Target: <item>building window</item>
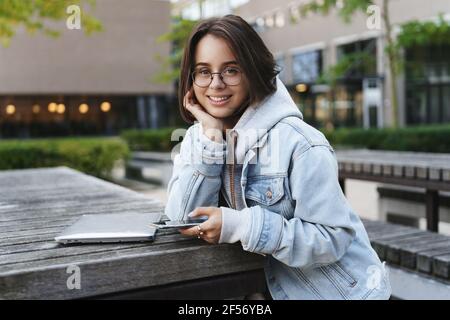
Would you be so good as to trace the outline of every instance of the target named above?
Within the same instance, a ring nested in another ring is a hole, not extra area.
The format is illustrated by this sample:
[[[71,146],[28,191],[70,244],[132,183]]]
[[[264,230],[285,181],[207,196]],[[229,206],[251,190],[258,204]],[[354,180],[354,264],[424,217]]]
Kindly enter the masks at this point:
[[[232,12],[231,5],[228,0],[207,0],[202,3],[202,13],[203,17],[201,18],[207,18],[226,15],[226,14],[230,14]]]
[[[192,20],[197,20],[201,19],[201,8],[199,3],[195,2],[194,2],[182,9],[181,13],[181,17],[182,15],[183,19]]]
[[[284,27],[285,23],[285,17],[283,12],[281,11],[277,11],[275,14],[275,26],[279,28],[280,28]]]
[[[333,102],[333,123],[335,127],[359,127],[363,126],[364,94],[363,84],[365,79],[370,78],[378,79],[377,70],[377,42],[375,38],[371,39],[358,41],[342,45],[337,47],[337,61],[345,70],[343,74],[339,77],[338,82],[333,91],[332,104]],[[376,119],[374,110],[379,109],[371,108],[372,115],[369,117],[373,123]]]
[[[249,2],[249,0],[229,0],[231,7],[234,8],[241,6]]]
[[[449,54],[450,46],[446,45],[436,45],[411,48],[406,51],[406,120],[407,124],[444,123],[450,122],[450,58]]]
[[[171,110],[173,103],[170,96],[158,95],[135,96],[129,95],[89,96],[65,96],[0,96],[0,138],[18,138],[83,135],[118,135],[123,129],[136,128],[156,128],[169,125],[169,113],[176,110]]]
[[[265,31],[265,21],[263,17],[257,17],[254,21],[250,22],[249,23],[256,32],[261,33]]]
[[[294,54],[292,59],[292,63],[293,79],[295,82],[312,83],[316,82],[322,71],[322,51],[320,50],[302,53]]]
[[[269,28],[273,28],[275,24],[275,21],[274,16],[272,13],[265,16],[265,26]]]
[[[345,59],[350,65],[343,78],[352,79],[361,79],[365,77],[373,77],[377,75],[377,48],[376,39],[367,39],[369,40],[358,41],[339,46],[337,49],[337,55],[338,61],[342,61]]]

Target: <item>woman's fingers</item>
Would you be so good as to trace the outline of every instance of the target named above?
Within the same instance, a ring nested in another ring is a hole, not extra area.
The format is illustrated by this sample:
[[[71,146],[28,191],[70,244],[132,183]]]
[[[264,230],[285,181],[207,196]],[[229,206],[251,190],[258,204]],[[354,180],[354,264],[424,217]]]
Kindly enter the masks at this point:
[[[203,106],[197,103],[194,103],[193,94],[194,94],[190,89],[186,94],[184,98],[184,105],[187,110],[194,116],[196,120],[202,124],[202,127],[205,131],[206,136],[215,141],[220,142],[222,141],[222,135],[223,125],[222,121],[214,117],[207,112],[203,107]],[[211,129],[215,130],[212,133],[207,131]]]
[[[199,121],[207,115],[202,109],[200,105],[196,104],[193,103],[192,94],[193,93],[189,90],[186,94],[184,98],[184,105],[187,110],[192,113],[193,116]]]
[[[188,214],[188,217],[209,216],[208,217],[213,213],[214,213],[217,208],[215,207],[196,207],[192,212]]]
[[[183,229],[179,229],[179,232],[184,235],[191,236],[198,236],[199,231],[198,230],[197,226],[194,226],[194,227]]]

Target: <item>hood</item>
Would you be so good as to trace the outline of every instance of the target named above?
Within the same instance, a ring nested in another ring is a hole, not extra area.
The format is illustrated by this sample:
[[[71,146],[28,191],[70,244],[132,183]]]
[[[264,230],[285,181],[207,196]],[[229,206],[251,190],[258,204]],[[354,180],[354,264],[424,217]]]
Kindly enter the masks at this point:
[[[291,97],[285,86],[277,75],[276,82],[277,90],[260,103],[250,106],[246,109],[233,129],[237,134],[237,143],[235,147],[235,161],[242,164],[248,150],[263,145],[267,137],[267,132],[280,121],[287,117],[294,116],[303,119],[303,115]]]

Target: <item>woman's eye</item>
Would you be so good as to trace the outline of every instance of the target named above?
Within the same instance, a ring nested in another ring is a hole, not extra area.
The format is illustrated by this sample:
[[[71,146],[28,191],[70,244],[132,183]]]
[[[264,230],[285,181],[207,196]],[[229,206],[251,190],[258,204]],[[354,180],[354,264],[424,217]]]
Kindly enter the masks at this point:
[[[201,75],[208,75],[209,73],[210,72],[206,69],[201,69],[203,70],[199,70],[198,73]]]
[[[224,73],[228,75],[236,75],[239,71],[238,69],[232,68],[227,68]]]

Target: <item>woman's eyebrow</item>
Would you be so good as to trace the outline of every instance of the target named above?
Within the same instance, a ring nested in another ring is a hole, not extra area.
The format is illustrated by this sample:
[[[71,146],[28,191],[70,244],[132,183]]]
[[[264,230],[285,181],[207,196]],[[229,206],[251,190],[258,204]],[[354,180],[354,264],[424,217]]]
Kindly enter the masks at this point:
[[[236,65],[238,64],[237,61],[228,61],[221,64],[223,65],[221,66],[231,64],[236,64]],[[195,67],[200,66],[198,65],[212,66],[208,63],[204,62],[200,62],[196,64]]]

